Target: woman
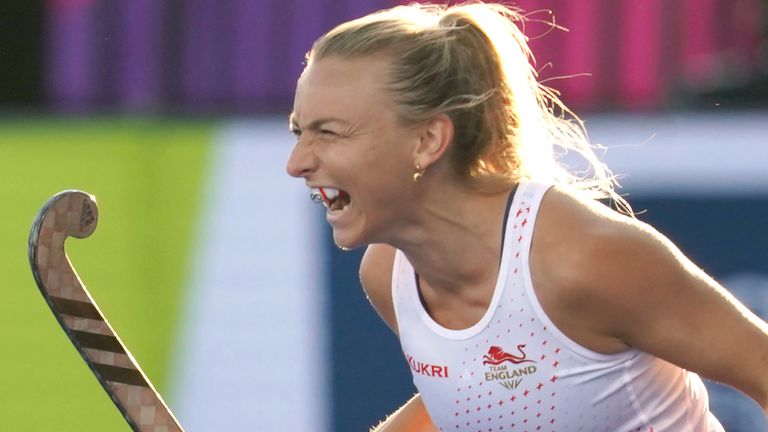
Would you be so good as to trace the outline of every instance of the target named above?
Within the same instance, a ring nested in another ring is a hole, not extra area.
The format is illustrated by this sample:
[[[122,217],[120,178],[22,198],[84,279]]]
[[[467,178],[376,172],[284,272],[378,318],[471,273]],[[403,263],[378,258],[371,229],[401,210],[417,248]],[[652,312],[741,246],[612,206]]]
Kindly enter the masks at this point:
[[[470,4],[452,7],[416,5],[391,9],[340,25],[314,43],[298,85],[290,127],[298,140],[286,167],[290,175],[305,179],[316,200],[324,202],[336,245],[348,249],[368,244],[360,269],[362,284],[375,309],[398,336],[419,393],[376,429],[380,431],[456,430],[665,431],[722,431],[722,427],[709,411],[706,390],[696,373],[738,388],[768,410],[768,328],[655,230],[632,217],[630,207],[613,191],[614,180],[592,151],[579,124],[558,114],[566,111],[552,92],[538,85],[516,12],[499,5]],[[589,174],[574,176],[557,163],[555,155],[563,150],[579,152],[592,168]],[[623,212],[613,211],[595,199],[612,198]],[[738,368],[729,360],[739,351]]]

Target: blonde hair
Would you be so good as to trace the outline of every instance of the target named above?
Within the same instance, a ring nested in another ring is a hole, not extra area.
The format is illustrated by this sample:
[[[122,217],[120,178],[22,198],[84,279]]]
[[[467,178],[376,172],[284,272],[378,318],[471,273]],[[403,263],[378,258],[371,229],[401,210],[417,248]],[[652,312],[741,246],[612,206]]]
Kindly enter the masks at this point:
[[[318,39],[307,56],[307,63],[327,57],[353,58],[383,53],[392,58],[391,80],[386,85],[392,91],[401,109],[400,117],[405,124],[423,121],[441,113],[447,114],[454,123],[454,140],[449,155],[454,170],[460,176],[476,180],[481,184],[510,184],[524,179],[552,183],[585,193],[592,198],[612,198],[621,209],[631,213],[629,205],[615,191],[616,179],[604,163],[600,161],[588,140],[582,122],[559,100],[557,91],[539,84],[526,38],[518,26],[525,19],[519,10],[496,4],[472,3],[454,6],[411,4],[381,11],[341,24]],[[589,167],[580,173],[569,172],[557,159],[568,152],[577,152]]]

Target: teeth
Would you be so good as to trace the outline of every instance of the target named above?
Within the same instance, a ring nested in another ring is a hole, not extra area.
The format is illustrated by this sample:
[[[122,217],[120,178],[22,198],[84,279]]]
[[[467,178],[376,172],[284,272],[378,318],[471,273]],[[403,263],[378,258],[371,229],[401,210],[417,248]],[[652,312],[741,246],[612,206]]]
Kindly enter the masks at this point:
[[[312,188],[310,194],[311,199],[315,202],[319,203],[323,203],[328,209],[340,194],[340,192],[338,189],[329,187],[321,187],[319,188]]]
[[[340,191],[338,189],[327,187],[321,187],[323,188],[319,188],[321,192],[325,194],[325,198],[328,200],[332,201],[336,199],[339,195]]]

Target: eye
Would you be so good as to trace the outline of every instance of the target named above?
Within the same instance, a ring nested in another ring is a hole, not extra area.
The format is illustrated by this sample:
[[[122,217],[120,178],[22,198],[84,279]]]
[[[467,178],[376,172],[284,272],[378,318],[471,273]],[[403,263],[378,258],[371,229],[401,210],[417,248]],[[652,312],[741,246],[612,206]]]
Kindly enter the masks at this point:
[[[339,135],[335,132],[327,129],[320,129],[319,132],[321,135],[328,136],[337,136]]]
[[[290,133],[296,137],[298,139],[301,135],[301,130],[300,130],[297,128],[290,128],[289,130],[289,134]]]

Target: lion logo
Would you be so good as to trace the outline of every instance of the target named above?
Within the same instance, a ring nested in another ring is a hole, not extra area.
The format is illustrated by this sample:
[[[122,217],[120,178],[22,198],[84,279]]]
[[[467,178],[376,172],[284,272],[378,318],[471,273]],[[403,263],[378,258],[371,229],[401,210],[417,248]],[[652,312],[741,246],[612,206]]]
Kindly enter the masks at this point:
[[[524,344],[520,344],[516,346],[520,354],[519,357],[508,353],[498,346],[491,346],[489,349],[488,354],[483,356],[484,361],[483,362],[484,365],[499,365],[504,362],[510,362],[514,364],[529,363],[535,363],[535,361],[526,358],[526,353],[522,350],[527,346]]]

